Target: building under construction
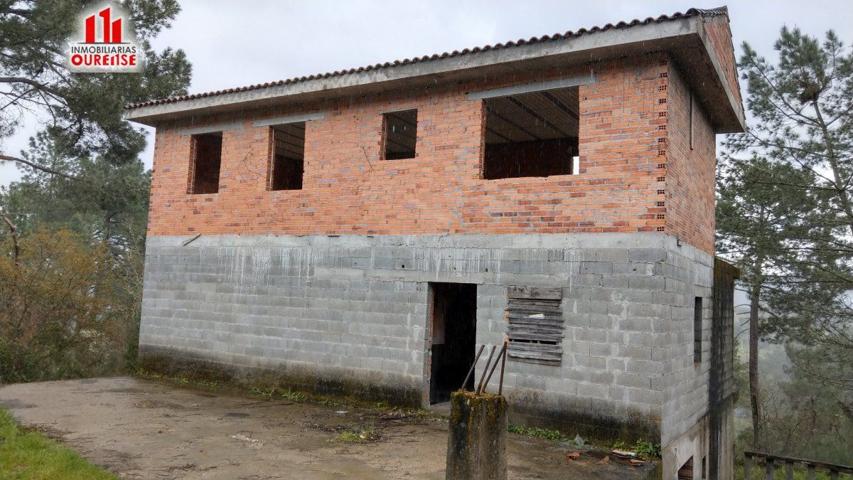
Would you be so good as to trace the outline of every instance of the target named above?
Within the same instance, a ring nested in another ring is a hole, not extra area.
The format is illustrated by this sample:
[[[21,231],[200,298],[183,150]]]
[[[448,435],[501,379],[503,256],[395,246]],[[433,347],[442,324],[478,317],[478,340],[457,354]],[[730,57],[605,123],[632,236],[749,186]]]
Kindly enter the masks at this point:
[[[296,386],[375,397],[424,406],[443,401],[461,385],[479,345],[509,343],[504,389],[513,419],[595,438],[645,439],[663,445],[663,477],[733,478],[732,288],[736,270],[714,258],[715,134],[742,131],[745,125],[726,8],[718,8],[633,21],[240,88],[146,102],[128,107],[128,118],[157,128],[147,248],[140,353],[147,365],[209,369],[235,377],[270,375]]]

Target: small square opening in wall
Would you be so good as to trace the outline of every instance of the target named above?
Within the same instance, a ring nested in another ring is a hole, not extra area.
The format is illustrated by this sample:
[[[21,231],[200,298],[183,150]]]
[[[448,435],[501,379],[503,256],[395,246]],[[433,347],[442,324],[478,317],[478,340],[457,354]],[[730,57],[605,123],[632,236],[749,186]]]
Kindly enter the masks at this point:
[[[305,136],[305,121],[271,127],[271,153],[269,165],[269,190],[301,190],[303,185]]]
[[[403,111],[383,113],[383,159],[387,160],[406,159],[415,158],[416,154],[417,128],[417,109]]]
[[[192,135],[191,140],[191,160],[189,194],[209,194],[218,193],[221,162],[222,142],[222,132],[215,132],[202,134]]]
[[[579,170],[579,96],[578,86],[544,91],[529,92],[485,99],[485,151],[483,167],[483,178],[492,179],[576,174]]]

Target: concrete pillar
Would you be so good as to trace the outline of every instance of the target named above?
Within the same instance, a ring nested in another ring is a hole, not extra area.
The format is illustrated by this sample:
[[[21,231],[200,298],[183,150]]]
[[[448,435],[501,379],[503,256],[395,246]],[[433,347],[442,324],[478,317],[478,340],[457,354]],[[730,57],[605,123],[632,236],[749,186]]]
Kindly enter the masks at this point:
[[[446,480],[507,480],[506,445],[507,425],[507,404],[504,397],[486,393],[478,395],[472,392],[459,392],[452,393],[446,472]]]

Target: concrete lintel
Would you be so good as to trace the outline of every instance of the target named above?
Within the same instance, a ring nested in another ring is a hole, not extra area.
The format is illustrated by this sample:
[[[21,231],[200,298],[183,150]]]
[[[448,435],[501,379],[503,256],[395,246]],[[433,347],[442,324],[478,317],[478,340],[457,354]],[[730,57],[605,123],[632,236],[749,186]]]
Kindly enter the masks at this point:
[[[287,248],[318,247],[368,248],[376,246],[397,247],[406,247],[474,249],[604,249],[650,248],[683,251],[686,256],[695,249],[683,243],[678,247],[676,238],[665,233],[649,232],[630,233],[519,234],[378,235],[285,235],[263,234],[254,235],[204,234],[186,247],[283,247]],[[171,236],[151,235],[146,241],[146,245],[159,247],[180,246],[193,236]]]
[[[253,126],[258,127],[280,125],[304,122],[316,120],[321,120],[325,118],[325,112],[313,112],[311,113],[299,114],[280,116],[254,121]]]
[[[199,127],[195,127],[180,129],[177,133],[184,136],[227,131],[232,130],[243,130],[243,122],[229,122],[227,123],[222,123],[207,125]]]
[[[468,93],[466,97],[470,100],[476,100],[500,97],[565,88],[594,83],[596,79],[592,71],[587,75],[572,77],[551,81],[530,83],[489,90]]]

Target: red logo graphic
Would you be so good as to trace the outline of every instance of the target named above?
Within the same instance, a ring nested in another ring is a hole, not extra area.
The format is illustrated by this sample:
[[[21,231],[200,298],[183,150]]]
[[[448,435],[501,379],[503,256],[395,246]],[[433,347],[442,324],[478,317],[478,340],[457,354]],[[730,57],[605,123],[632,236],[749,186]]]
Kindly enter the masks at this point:
[[[89,73],[121,73],[140,72],[142,68],[141,62],[144,58],[138,53],[139,48],[135,42],[135,36],[130,20],[130,16],[120,4],[110,2],[93,9],[86,9],[80,17],[80,30],[77,37],[69,42],[68,59],[68,67],[72,72]]]
[[[122,43],[122,19],[118,18],[111,23],[111,8],[108,7],[98,12],[97,16],[101,17],[102,21],[103,43]],[[96,43],[96,16],[93,14],[85,18],[85,43]]]

